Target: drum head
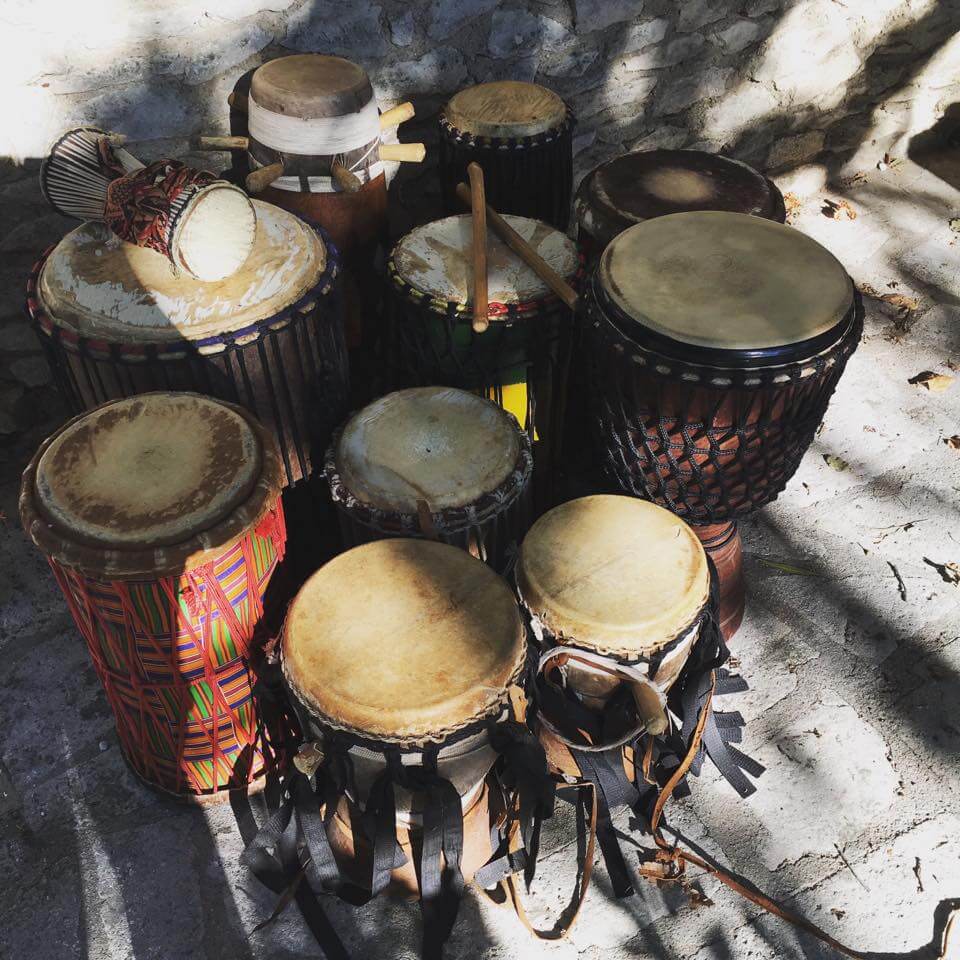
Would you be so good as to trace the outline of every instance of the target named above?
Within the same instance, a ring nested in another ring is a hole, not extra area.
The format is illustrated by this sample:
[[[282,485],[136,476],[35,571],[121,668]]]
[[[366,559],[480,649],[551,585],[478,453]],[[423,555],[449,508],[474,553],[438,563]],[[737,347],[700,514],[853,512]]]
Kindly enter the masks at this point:
[[[628,497],[601,495],[572,500],[547,512],[533,526],[522,543],[517,570],[519,594],[529,609],[557,639],[602,653],[638,657],[657,652],[693,625],[707,601],[711,582],[705,551],[692,529],[669,511],[648,502]]]
[[[473,295],[472,225],[470,215],[459,215],[432,222],[416,228],[401,239],[393,250],[392,260],[399,277],[417,291],[443,303],[451,302],[471,306]],[[491,304],[516,304],[542,300],[550,295],[549,287],[490,230],[487,235],[488,297]],[[506,220],[560,276],[570,278],[577,272],[579,262],[576,246],[566,235],[542,222],[515,216],[504,216]]]
[[[853,304],[853,284],[840,262],[815,240],[786,225],[741,214],[711,211],[682,213],[647,221],[630,228],[610,242],[599,263],[597,279],[604,295],[627,319],[630,328],[623,331],[641,343],[644,329],[671,342],[716,351],[718,358],[740,351],[782,357],[786,346],[798,357],[812,355],[804,346],[834,332],[845,320]]]
[[[270,111],[304,119],[344,116],[358,111],[372,100],[373,94],[368,76],[360,66],[344,58],[317,54],[300,54],[275,59],[259,67],[252,76],[250,92],[257,104]]]
[[[700,210],[724,210],[775,219],[779,204],[776,190],[765,177],[744,163],[728,158],[699,151],[673,150],[653,150],[626,154],[606,162],[589,174],[578,191],[576,204],[581,225],[591,234],[603,233],[604,224],[613,230],[612,236],[635,223],[673,213]]]
[[[76,540],[110,549],[176,544],[216,525],[248,498],[260,474],[263,461],[258,439],[247,420],[234,409],[198,395],[172,393],[137,396],[100,407],[69,425],[50,444],[39,460],[36,476],[37,505],[49,522]]]
[[[326,267],[326,250],[314,231],[294,215],[269,204],[253,200],[257,216],[255,246],[239,270],[217,283],[205,283],[183,272],[176,274],[167,259],[157,252],[121,241],[101,223],[87,222],[69,233],[55,248],[42,268],[38,285],[39,299],[52,320],[90,338],[100,337],[116,343],[159,342],[197,340],[246,328],[274,316],[306,295],[317,284]]]
[[[520,452],[519,428],[508,414],[496,404],[461,390],[426,386],[392,393],[368,405],[347,422],[336,449],[336,465],[347,488],[356,499],[384,510],[415,515],[418,500],[425,499],[432,511],[469,505],[499,487],[516,467]]]
[[[525,632],[511,588],[487,566],[457,547],[425,540],[385,539],[351,549],[329,562],[309,579],[290,606],[283,634],[283,671],[292,691],[321,722],[382,742],[440,741],[476,720],[498,713],[525,658]]]
[[[444,118],[459,131],[472,135],[507,139],[531,137],[559,127],[565,121],[567,112],[565,103],[555,92],[536,84],[516,81],[496,81],[470,87],[455,94],[443,109]]]

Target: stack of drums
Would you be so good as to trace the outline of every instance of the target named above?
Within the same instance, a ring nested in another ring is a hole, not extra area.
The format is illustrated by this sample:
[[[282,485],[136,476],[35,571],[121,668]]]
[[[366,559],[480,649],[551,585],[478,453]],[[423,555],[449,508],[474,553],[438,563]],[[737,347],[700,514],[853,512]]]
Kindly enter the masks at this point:
[[[463,214],[426,224],[405,235],[393,250],[388,265],[393,300],[383,358],[393,386],[448,385],[477,392],[501,404],[515,416],[534,441],[535,462],[546,478],[550,469],[550,446],[559,432],[562,359],[569,346],[571,313],[550,291],[546,284],[498,239],[491,236],[487,245],[490,328],[481,333],[474,332],[472,311],[473,279],[471,218]],[[575,245],[563,233],[537,221],[507,216],[508,223],[561,276],[577,284],[582,266]]]
[[[529,523],[533,460],[529,439],[512,416],[492,402],[450,387],[412,388],[387,395],[355,414],[336,435],[326,457],[325,474],[339,516],[344,545],[353,546],[390,536],[414,537],[425,536],[459,546],[503,573],[510,566]]]
[[[750,216],[714,211],[676,214],[635,225],[611,241],[602,256],[586,299],[586,330],[591,410],[606,467],[623,491],[661,503],[695,526],[720,571],[722,628],[728,637],[739,627],[744,605],[740,539],[734,522],[774,499],[791,478],[822,420],[830,398],[862,331],[862,313],[852,282],[841,264],[816,241],[784,225]]]
[[[25,530],[47,557],[89,651],[112,708],[123,753],[136,774],[152,786],[180,797],[202,797],[252,783],[277,759],[254,696],[252,671],[267,586],[284,551],[285,531],[280,496],[285,474],[273,438],[244,409],[192,394],[151,393],[137,398],[113,401],[69,422],[42,445],[24,473],[19,510]]]
[[[598,258],[611,240],[631,226],[647,220],[676,213],[706,210],[722,210],[785,222],[785,209],[782,194],[771,181],[745,163],[722,156],[693,150],[654,150],[629,153],[612,159],[598,166],[583,179],[577,191],[574,203],[580,245],[590,260]]]
[[[540,85],[514,81],[497,81],[468,88],[456,94],[446,105],[440,115],[440,173],[445,211],[453,214],[463,208],[456,195],[457,184],[467,180],[467,165],[474,160],[483,168],[486,200],[500,213],[514,214],[544,221],[562,231],[566,230],[569,221],[572,184],[572,114],[558,95]]]
[[[36,264],[28,285],[27,308],[61,390],[73,411],[80,412],[108,400],[155,390],[191,390],[236,402],[253,411],[278,439],[288,484],[311,475],[314,454],[319,463],[332,431],[347,412],[348,370],[339,300],[334,291],[339,264],[321,234],[284,210],[256,201],[256,236],[253,250],[239,271],[214,285],[172,271],[167,260],[151,250],[122,242],[101,223],[87,222],[71,232]]]

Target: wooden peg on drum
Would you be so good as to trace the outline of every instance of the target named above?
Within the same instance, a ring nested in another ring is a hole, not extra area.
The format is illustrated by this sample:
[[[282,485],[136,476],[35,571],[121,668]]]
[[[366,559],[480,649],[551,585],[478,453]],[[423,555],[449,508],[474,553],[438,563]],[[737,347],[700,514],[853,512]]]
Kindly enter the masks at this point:
[[[192,140],[192,147],[197,150],[207,152],[238,150],[247,151],[249,144],[249,138],[244,136],[198,136]]]
[[[486,206],[485,200],[483,170],[475,161],[468,164],[468,174],[470,179],[472,223],[473,261],[473,312],[472,329],[479,334],[485,332],[489,328],[488,300]]]
[[[381,131],[394,128],[407,121],[415,116],[415,108],[411,102],[405,102],[388,110],[381,114],[379,119]]]

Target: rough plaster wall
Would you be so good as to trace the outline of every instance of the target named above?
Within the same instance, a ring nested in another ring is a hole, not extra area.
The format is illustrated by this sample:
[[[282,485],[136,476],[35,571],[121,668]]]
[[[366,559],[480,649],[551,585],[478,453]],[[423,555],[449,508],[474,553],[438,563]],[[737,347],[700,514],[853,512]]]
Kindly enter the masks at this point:
[[[799,188],[873,164],[886,151],[904,151],[911,136],[928,128],[960,94],[960,0],[543,0],[528,4],[490,0],[385,0],[336,4],[315,0],[86,0],[6,0],[0,15],[0,83],[4,92],[0,155],[20,159],[41,156],[51,139],[70,123],[93,122],[127,133],[134,141],[167,140],[156,148],[184,152],[184,139],[197,132],[227,132],[226,96],[238,77],[265,60],[294,50],[345,54],[367,66],[383,105],[415,97],[421,117],[432,115],[448,94],[470,83],[501,78],[536,79],[570,100],[578,116],[577,162],[580,173],[610,155],[632,147],[696,145],[737,156],[773,172],[794,171],[816,161]]]

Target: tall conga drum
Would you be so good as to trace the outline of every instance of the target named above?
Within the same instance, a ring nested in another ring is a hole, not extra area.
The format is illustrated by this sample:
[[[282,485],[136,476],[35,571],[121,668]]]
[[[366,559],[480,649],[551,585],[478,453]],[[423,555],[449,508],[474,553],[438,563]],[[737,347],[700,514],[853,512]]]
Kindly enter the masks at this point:
[[[444,939],[455,916],[460,889],[492,855],[491,835],[516,799],[508,788],[512,768],[528,785],[552,798],[543,752],[516,715],[527,683],[525,628],[511,588],[485,564],[455,546],[423,540],[385,539],[356,547],[330,561],[306,582],[289,609],[282,637],[282,668],[286,686],[300,716],[305,738],[315,744],[324,764],[317,776],[326,782],[326,836],[316,840],[332,849],[341,876],[375,894],[385,891],[423,900],[427,939]],[[526,795],[522,807],[538,803],[537,796]]]
[[[546,284],[497,237],[488,233],[487,265],[490,327],[480,334],[473,329],[472,231],[470,215],[458,215],[417,227],[396,244],[388,262],[392,299],[381,363],[391,387],[446,385],[477,392],[499,403],[514,415],[533,440],[535,462],[545,481],[551,470],[549,449],[559,432],[557,399],[564,346],[568,345],[572,315]],[[582,267],[576,247],[568,236],[542,222],[507,215],[506,220],[558,274],[578,284]]]
[[[327,453],[324,471],[340,520],[342,539],[347,547],[386,537],[427,537],[462,547],[503,574],[511,565],[530,520],[533,459],[529,439],[512,415],[492,402],[465,391],[440,386],[405,389],[378,399],[352,416],[336,434]]]
[[[59,387],[72,411],[78,412],[116,398],[158,390],[190,390],[235,402],[251,410],[278,439],[288,484],[296,482],[320,465],[332,431],[348,411],[348,366],[336,280],[339,268],[336,251],[320,232],[284,210],[256,200],[256,235],[253,250],[239,270],[215,285],[172,270],[168,261],[153,250],[123,242],[100,223],[88,222],[75,229],[38,261],[28,282],[27,309]]]
[[[466,182],[468,164],[475,160],[483,170],[487,201],[499,212],[545,221],[563,232],[569,223],[573,171],[572,154],[573,115],[562,98],[552,91],[538,84],[508,80],[480,84],[460,91],[451,98],[440,114],[440,173],[445,211],[449,213],[458,213],[463,208],[455,193],[458,182]]]
[[[591,411],[605,467],[623,491],[656,501],[694,525],[718,568],[721,580],[721,623],[728,638],[740,625],[744,600],[738,520],[774,499],[790,480],[822,420],[830,398],[862,331],[862,308],[850,277],[836,258],[812,238],[779,223],[741,214],[710,211],[675,214],[635,225],[612,240],[603,253],[586,298],[586,338]]]
[[[579,243],[590,259],[598,258],[611,240],[631,226],[647,220],[676,213],[706,210],[729,211],[784,222],[786,214],[782,194],[768,178],[741,161],[703,151],[660,149],[627,153],[608,160],[591,171],[579,184],[574,203]]]
[[[564,778],[593,781],[601,805],[597,833],[616,894],[627,895],[632,887],[609,815],[625,805],[641,812],[644,795],[662,782],[684,756],[711,690],[713,695],[743,688],[724,674],[715,676],[728,654],[717,627],[715,576],[700,540],[685,522],[658,505],[631,497],[601,495],[572,500],[550,510],[534,523],[522,544],[516,571],[517,589],[537,645],[537,726],[551,769]],[[711,759],[744,797],[755,790],[742,770],[757,776],[762,768],[727,744],[738,739],[742,720],[735,714],[718,723],[710,712],[703,742]],[[698,754],[692,770],[698,772],[704,755]]]
[[[43,443],[23,474],[19,512],[26,532],[46,556],[88,649],[113,713],[123,754],[136,774],[153,787],[182,798],[206,797],[250,784],[275,763],[285,730],[272,737],[253,692],[265,594],[286,542],[280,496],[285,476],[275,440],[245,409],[191,393],[154,393],[112,401],[72,420]]]

